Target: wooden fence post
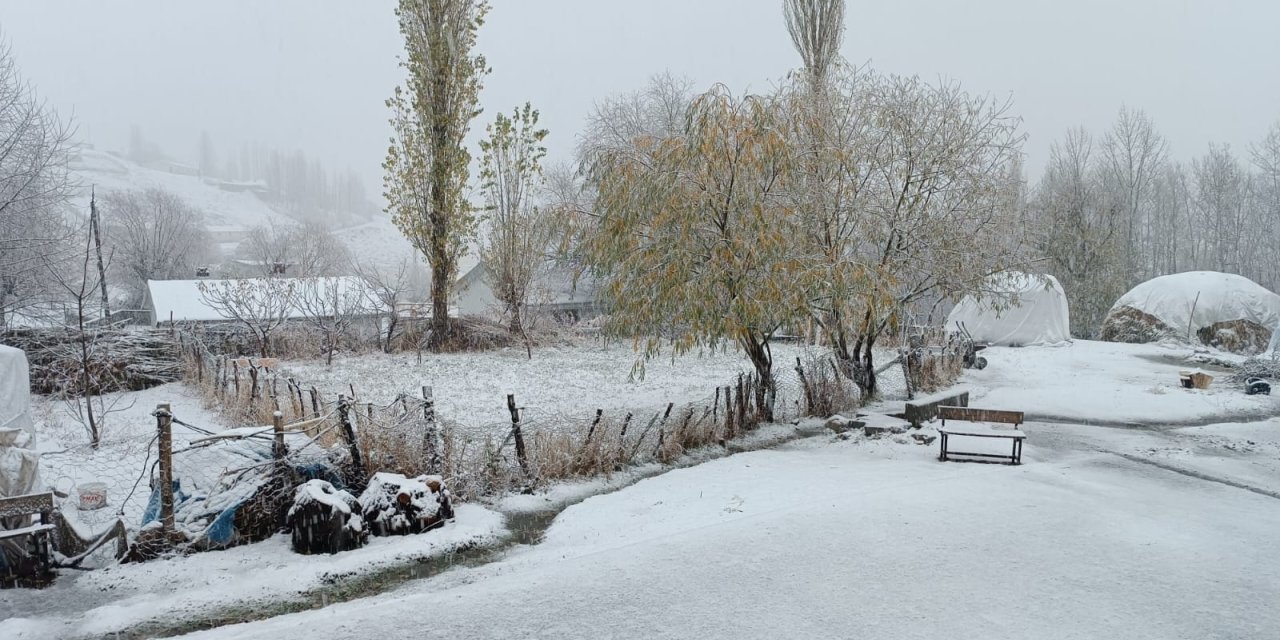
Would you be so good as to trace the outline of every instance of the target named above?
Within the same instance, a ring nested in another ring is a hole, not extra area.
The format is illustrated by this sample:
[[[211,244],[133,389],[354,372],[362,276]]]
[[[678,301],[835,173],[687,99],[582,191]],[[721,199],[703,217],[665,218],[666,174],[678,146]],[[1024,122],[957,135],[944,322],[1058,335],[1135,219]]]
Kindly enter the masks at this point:
[[[512,426],[512,432],[515,442],[518,461],[521,467],[522,473],[527,477],[529,474],[525,444],[520,424],[520,414],[514,399],[514,394],[507,394],[507,404],[511,416]]]
[[[239,366],[237,361],[233,360],[232,364],[234,375],[234,381],[235,399],[238,403],[241,393],[240,381]]]
[[[318,392],[317,388],[313,386],[310,390],[310,399],[311,399],[313,418],[320,418],[320,411],[318,397]]]
[[[367,478],[363,463],[358,446],[357,437],[351,419],[349,401],[345,395],[339,395],[338,410],[345,437],[347,440],[353,467],[353,472],[356,476],[356,481],[362,490]]]
[[[175,530],[172,455],[172,420],[171,405],[167,403],[157,404],[155,414],[157,418],[158,436],[158,453],[160,492],[160,519],[166,540],[170,539]]]
[[[273,422],[274,444],[273,452],[276,459],[279,460],[285,458],[285,438],[283,414],[280,410],[276,410],[273,414]]]
[[[424,451],[428,468],[428,473],[435,475],[444,475],[443,463],[441,455],[441,449],[439,441],[439,431],[437,427],[432,387],[422,386],[423,399],[424,437]]]

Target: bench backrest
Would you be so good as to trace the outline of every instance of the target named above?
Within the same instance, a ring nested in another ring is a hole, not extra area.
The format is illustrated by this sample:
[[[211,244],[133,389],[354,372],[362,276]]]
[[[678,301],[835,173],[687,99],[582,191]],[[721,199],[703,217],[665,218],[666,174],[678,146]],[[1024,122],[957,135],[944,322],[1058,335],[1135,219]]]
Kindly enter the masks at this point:
[[[949,419],[953,420],[975,422],[989,422],[1021,425],[1024,419],[1024,413],[1019,411],[1012,411],[998,410],[969,407],[941,406],[939,410],[939,416],[944,422]]]
[[[53,493],[41,493],[5,498],[0,498],[0,518],[14,517],[48,513],[54,510]]]

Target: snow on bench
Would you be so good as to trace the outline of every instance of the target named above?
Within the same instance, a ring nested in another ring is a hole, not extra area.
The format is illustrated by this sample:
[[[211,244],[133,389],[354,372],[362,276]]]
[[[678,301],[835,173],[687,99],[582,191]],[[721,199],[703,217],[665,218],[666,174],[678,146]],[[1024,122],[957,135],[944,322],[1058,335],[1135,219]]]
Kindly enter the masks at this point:
[[[937,428],[941,437],[939,461],[948,461],[950,455],[984,458],[1007,459],[1014,465],[1020,465],[1023,442],[1026,438],[1026,433],[1017,428],[1022,424],[1024,417],[1022,412],[963,407],[941,406],[937,410],[943,424]],[[971,451],[956,451],[948,449],[950,436],[957,436],[973,438],[985,438],[1008,439],[1012,444],[1011,452],[1007,454],[991,453]]]

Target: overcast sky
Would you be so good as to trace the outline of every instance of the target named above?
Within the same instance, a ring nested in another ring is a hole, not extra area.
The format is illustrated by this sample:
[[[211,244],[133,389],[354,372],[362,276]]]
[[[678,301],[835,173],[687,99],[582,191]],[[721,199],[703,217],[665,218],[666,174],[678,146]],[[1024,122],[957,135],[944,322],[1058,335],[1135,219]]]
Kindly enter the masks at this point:
[[[26,77],[64,114],[74,114],[82,139],[108,149],[124,149],[132,123],[173,155],[193,160],[200,131],[209,130],[220,152],[236,151],[244,141],[307,152],[335,168],[353,167],[377,190],[388,131],[383,101],[402,77],[396,61],[402,47],[393,12],[394,0],[0,0],[0,24]],[[1012,97],[1030,138],[1026,149],[1032,178],[1044,164],[1050,143],[1072,125],[1102,131],[1123,103],[1146,110],[1183,160],[1203,152],[1210,141],[1229,143],[1242,153],[1280,118],[1280,0],[849,0],[844,56],[883,71],[955,79],[972,91]],[[721,81],[735,90],[765,89],[799,63],[783,27],[781,0],[495,0],[478,46],[493,68],[482,97],[486,120],[527,100],[542,111],[553,159],[568,159],[583,121],[596,99],[641,87],[650,75],[665,70],[692,77],[700,87]]]

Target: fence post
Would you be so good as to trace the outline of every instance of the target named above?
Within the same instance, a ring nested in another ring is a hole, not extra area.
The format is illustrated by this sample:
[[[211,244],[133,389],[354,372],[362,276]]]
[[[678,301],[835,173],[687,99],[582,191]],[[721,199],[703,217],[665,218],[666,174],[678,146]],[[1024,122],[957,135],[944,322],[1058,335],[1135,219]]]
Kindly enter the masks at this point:
[[[507,404],[511,416],[512,426],[512,434],[514,438],[516,447],[518,461],[521,467],[522,473],[527,477],[529,473],[527,461],[525,444],[522,433],[520,423],[520,415],[514,399],[514,394],[507,394]]]
[[[171,405],[167,403],[157,404],[155,414],[157,418],[158,436],[158,455],[160,479],[160,516],[162,527],[166,540],[171,538],[175,530],[172,457],[172,420]]]
[[[348,443],[354,471],[358,483],[363,486],[366,479],[366,474],[358,447],[356,434],[350,416],[350,405],[346,395],[339,395],[338,410],[345,437]]]
[[[310,390],[310,396],[312,407],[313,418],[320,418],[320,411],[318,397],[318,392],[317,388],[313,386]]]
[[[437,427],[432,387],[422,386],[423,402],[423,416],[425,425],[424,436],[425,441],[424,446],[428,467],[428,472],[435,475],[444,475],[443,463],[441,457],[439,438],[439,433]]]
[[[273,414],[274,451],[274,455],[277,460],[285,458],[285,438],[283,414],[280,410],[276,410]]]
[[[232,362],[235,394],[235,400],[239,402],[241,393],[239,368],[238,361],[233,360]]]

